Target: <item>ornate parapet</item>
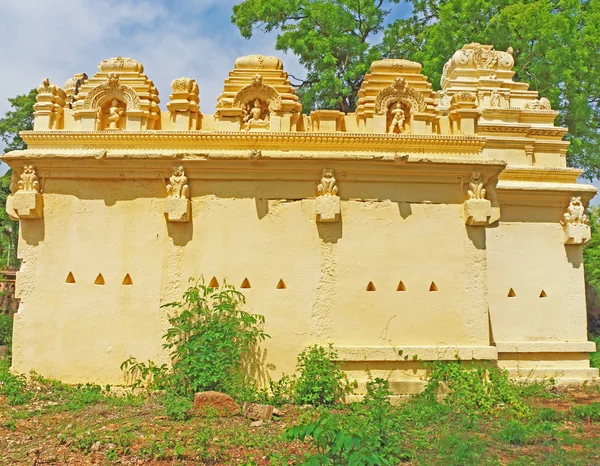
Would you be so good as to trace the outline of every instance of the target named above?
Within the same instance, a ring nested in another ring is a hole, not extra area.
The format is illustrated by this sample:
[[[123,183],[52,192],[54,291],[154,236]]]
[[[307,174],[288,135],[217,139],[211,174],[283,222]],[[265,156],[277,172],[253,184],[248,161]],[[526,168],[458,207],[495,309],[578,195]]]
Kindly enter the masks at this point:
[[[300,130],[303,126],[303,120],[301,116],[301,105],[293,87],[289,83],[281,61],[275,57],[268,57],[257,55],[252,55],[245,57],[241,57],[236,60],[233,71],[225,82],[223,93],[218,97],[215,119],[216,130],[270,131],[283,132]]]
[[[477,96],[474,92],[462,91],[454,94],[450,101],[450,109],[449,118],[452,125],[452,132],[455,134],[460,134],[473,135],[477,133],[477,125],[481,112],[477,106]]]
[[[64,91],[59,87],[50,83],[49,79],[45,78],[41,85],[36,88],[37,92],[36,103],[33,107],[34,113],[34,130],[53,130],[62,129],[63,125],[63,115],[66,95]]]
[[[8,197],[6,203],[6,211],[10,218],[14,220],[27,219],[38,219],[43,218],[43,199],[40,190],[40,184],[33,165],[25,165],[22,174],[17,177],[16,172],[13,171],[13,178],[10,186],[12,193]]]
[[[337,196],[338,188],[334,173],[332,169],[323,169],[321,182],[317,185],[317,196],[315,206],[317,222],[321,222],[328,223],[340,221],[341,205],[339,196]]]
[[[76,101],[72,104],[74,121],[80,130],[113,131],[135,131],[156,129],[160,121],[160,114],[158,92],[151,81],[143,73],[143,66],[138,62],[129,58],[118,57],[102,61],[98,66],[99,72],[80,86],[79,91],[75,97]]]
[[[168,222],[189,222],[191,218],[191,202],[189,198],[189,187],[187,183],[187,179],[183,166],[175,167],[172,175],[166,185],[167,197],[165,200],[165,216]]]
[[[176,130],[193,130],[200,129],[201,125],[201,118],[199,102],[199,86],[195,80],[184,76],[171,82],[172,93],[170,96],[170,102],[166,105],[170,113],[171,120],[174,124]]]
[[[311,124],[311,128],[313,132],[337,132],[345,130],[344,119],[345,114],[340,111],[334,110],[316,110],[311,112],[310,118]]]
[[[585,211],[585,207],[582,202],[581,197],[571,197],[570,203],[564,214],[562,223],[564,231],[564,240],[565,244],[581,245],[587,243],[591,237],[591,230],[589,224],[589,219]]]

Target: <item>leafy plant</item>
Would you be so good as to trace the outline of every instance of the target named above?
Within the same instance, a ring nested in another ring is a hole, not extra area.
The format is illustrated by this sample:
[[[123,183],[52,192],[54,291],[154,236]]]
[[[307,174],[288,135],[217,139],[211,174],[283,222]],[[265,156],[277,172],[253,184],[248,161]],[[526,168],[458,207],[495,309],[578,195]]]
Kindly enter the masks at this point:
[[[6,395],[10,405],[21,405],[26,403],[33,398],[33,393],[28,388],[26,378],[22,375],[11,374],[8,360],[4,359],[0,361],[0,395]]]
[[[6,345],[10,348],[12,341],[13,320],[10,315],[0,313],[0,346]]]
[[[589,405],[578,405],[573,408],[573,413],[577,418],[585,420],[592,422],[600,422],[600,403],[596,402]]]
[[[530,415],[530,409],[523,401],[519,395],[519,388],[510,382],[507,372],[489,363],[476,364],[472,362],[468,363],[457,360],[455,361],[438,361],[427,363],[427,367],[431,369],[430,377],[425,389],[421,396],[435,403],[439,395],[445,396],[443,402],[452,406],[455,410],[477,414],[489,414],[498,409],[505,408],[513,411],[519,415]]]
[[[390,392],[388,380],[377,378],[367,383],[367,393],[362,403],[355,404],[349,413],[334,413],[323,410],[316,421],[293,426],[284,433],[284,438],[290,440],[310,441],[314,452],[306,455],[304,465],[397,465],[399,461],[409,460],[408,455],[400,446],[402,427],[389,401]]]
[[[166,413],[175,421],[184,421],[189,419],[191,415],[191,411],[193,407],[193,404],[189,398],[178,395],[172,392],[168,392],[164,398],[163,401]]]
[[[298,355],[296,367],[299,373],[295,386],[296,400],[298,404],[311,404],[315,406],[324,405],[332,405],[343,399],[345,395],[350,394],[356,387],[356,383],[351,383],[336,361],[338,353],[333,349],[333,345],[329,344],[328,348],[316,345],[308,347]]]

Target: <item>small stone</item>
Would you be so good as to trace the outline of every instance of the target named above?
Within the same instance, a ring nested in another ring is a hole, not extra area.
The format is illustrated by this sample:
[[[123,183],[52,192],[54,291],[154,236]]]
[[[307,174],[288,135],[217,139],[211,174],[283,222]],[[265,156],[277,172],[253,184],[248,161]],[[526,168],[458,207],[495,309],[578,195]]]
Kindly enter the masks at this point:
[[[276,408],[274,408],[273,411],[273,416],[281,417],[283,416],[283,412]]]
[[[100,441],[96,441],[91,447],[90,450],[95,452],[99,450],[101,446],[101,442]]]
[[[253,422],[249,425],[252,427],[259,427],[263,425],[264,423],[264,421],[262,420],[258,420]]]
[[[240,413],[240,406],[228,395],[223,393],[212,391],[210,391],[196,393],[194,396],[194,412],[205,411],[208,409],[215,409],[222,415],[236,415]]]
[[[270,405],[265,405],[253,403],[244,403],[244,412],[246,417],[251,420],[270,420],[273,414],[274,407]]]

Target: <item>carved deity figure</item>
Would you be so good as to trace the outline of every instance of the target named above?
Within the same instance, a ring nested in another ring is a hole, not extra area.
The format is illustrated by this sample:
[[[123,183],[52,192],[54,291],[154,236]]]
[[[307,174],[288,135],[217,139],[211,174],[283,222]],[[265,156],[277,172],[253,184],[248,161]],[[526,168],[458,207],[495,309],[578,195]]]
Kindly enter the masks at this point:
[[[338,188],[336,184],[336,180],[334,176],[333,170],[329,169],[324,169],[322,175],[321,183],[317,186],[318,196],[334,196],[338,193]]]
[[[268,128],[269,117],[268,112],[263,111],[263,105],[259,99],[255,99],[252,105],[248,104],[244,110],[243,115],[243,121],[245,130],[254,127]]]
[[[390,126],[389,124],[388,133],[394,133],[396,128],[400,134],[403,130],[406,117],[405,113],[400,102],[396,102],[396,103],[390,111],[392,119]]]
[[[111,104],[109,108],[109,113],[107,118],[108,122],[108,129],[118,129],[118,124],[124,112],[124,111],[119,105],[119,101],[116,99],[112,99]]]
[[[189,198],[189,188],[187,184],[187,178],[185,175],[184,168],[181,166],[175,168],[172,175],[169,179],[169,183],[166,187],[168,196],[170,198]]]
[[[38,178],[35,172],[33,165],[25,165],[24,168],[23,173],[20,175],[18,183],[18,189],[23,191],[34,192],[39,192],[40,187]]]
[[[495,90],[494,89],[491,93],[490,98],[490,106],[493,108],[506,108],[506,98],[499,91]]]
[[[483,178],[481,172],[473,172],[469,184],[469,188],[467,192],[469,199],[485,199],[486,191],[484,185]]]
[[[551,105],[549,100],[545,97],[541,97],[541,98],[528,103],[525,106],[526,109],[545,110],[551,110]]]
[[[585,208],[581,200],[581,197],[572,197],[570,204],[567,208],[567,212],[563,216],[564,220],[563,224],[582,224],[587,225],[589,222],[588,216],[585,213]]]

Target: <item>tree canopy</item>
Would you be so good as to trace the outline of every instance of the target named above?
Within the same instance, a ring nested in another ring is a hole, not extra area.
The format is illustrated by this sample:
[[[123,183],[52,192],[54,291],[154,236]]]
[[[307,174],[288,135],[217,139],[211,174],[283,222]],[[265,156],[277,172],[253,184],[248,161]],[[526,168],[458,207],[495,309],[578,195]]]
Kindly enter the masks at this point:
[[[0,121],[0,138],[6,145],[5,151],[25,149],[26,145],[19,135],[20,131],[33,129],[33,106],[36,101],[36,91],[32,89],[29,93],[19,95],[8,99],[12,107]],[[6,200],[10,192],[10,186],[12,170],[8,170],[6,174],[0,178],[0,267],[18,267],[17,248],[19,226],[18,222],[10,220],[5,210]]]
[[[294,53],[306,68],[306,78],[299,81],[298,93],[306,111],[317,108],[336,108],[346,112],[354,110],[363,76],[367,73],[371,62],[378,59],[397,57],[421,62],[434,87],[438,89],[443,66],[456,50],[471,42],[490,44],[503,51],[510,46],[514,49],[516,79],[528,83],[561,112],[556,123],[568,127],[570,144],[568,162],[584,169],[587,179],[600,178],[600,153],[594,149],[600,144],[600,69],[600,0],[410,0],[403,2],[397,0],[245,0],[233,7],[232,21],[245,38],[250,38],[256,30],[278,32],[276,49]],[[398,18],[402,8],[408,5],[413,9],[407,18]]]

